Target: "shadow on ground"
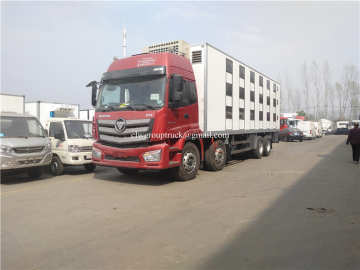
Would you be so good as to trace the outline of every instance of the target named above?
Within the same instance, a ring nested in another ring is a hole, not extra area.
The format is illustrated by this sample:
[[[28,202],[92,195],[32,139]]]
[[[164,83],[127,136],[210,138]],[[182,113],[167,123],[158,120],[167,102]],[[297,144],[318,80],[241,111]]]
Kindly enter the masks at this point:
[[[340,143],[331,154],[323,156],[322,160],[288,190],[276,201],[265,210],[259,217],[246,227],[237,231],[227,245],[215,248],[219,251],[210,255],[208,260],[197,269],[205,269],[360,269],[359,216],[359,178],[360,166],[350,162],[351,149]]]

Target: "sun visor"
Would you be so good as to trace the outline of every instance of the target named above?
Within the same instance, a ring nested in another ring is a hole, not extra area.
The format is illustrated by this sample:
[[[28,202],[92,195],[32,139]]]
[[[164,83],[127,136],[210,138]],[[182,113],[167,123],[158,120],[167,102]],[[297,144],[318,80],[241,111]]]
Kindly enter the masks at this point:
[[[154,75],[159,75],[166,74],[166,66],[161,65],[159,66],[154,66],[142,67],[130,69],[121,70],[106,72],[102,75],[101,81],[117,79],[131,77],[143,76]]]

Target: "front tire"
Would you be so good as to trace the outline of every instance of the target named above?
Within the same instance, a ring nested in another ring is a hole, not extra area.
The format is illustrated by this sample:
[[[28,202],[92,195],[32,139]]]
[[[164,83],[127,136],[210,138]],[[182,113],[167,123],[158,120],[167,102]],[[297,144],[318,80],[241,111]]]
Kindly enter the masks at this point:
[[[96,165],[92,163],[87,163],[89,164],[84,164],[85,169],[88,171],[93,171],[96,167]]]
[[[34,167],[29,169],[28,173],[29,177],[33,179],[37,179],[40,178],[44,171],[44,167],[42,166],[38,167]]]
[[[50,170],[51,174],[56,175],[54,176],[62,175],[64,171],[64,166],[61,161],[59,157],[57,156],[53,156],[50,166]]]
[[[218,171],[222,170],[226,162],[226,150],[225,145],[222,140],[218,140],[213,143],[215,144],[210,144],[207,148],[205,152],[205,164],[207,169],[211,171]]]
[[[267,135],[263,137],[263,145],[264,147],[263,156],[269,156],[271,151],[271,144],[270,137]]]
[[[252,150],[252,154],[253,158],[257,159],[261,159],[263,155],[264,148],[263,144],[263,140],[261,136],[258,136],[257,139],[257,146],[256,144],[257,148]]]
[[[129,169],[121,168],[117,168],[117,170],[121,173],[125,175],[134,175],[138,173],[140,171],[137,169]]]
[[[195,178],[200,166],[200,155],[198,149],[195,144],[189,142],[187,143],[186,143],[182,151],[182,158],[180,166],[172,168],[171,167],[171,171],[173,175],[177,180],[184,181],[191,180]]]

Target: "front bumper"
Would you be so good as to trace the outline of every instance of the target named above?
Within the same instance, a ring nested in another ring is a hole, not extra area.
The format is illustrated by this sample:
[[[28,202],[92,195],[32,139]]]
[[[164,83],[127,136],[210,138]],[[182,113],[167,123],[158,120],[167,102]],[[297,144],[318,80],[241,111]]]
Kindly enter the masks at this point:
[[[157,170],[166,169],[170,167],[180,166],[181,156],[180,151],[171,151],[169,145],[165,143],[153,145],[147,147],[131,148],[116,148],[103,145],[99,143],[94,143],[92,147],[101,150],[101,158],[95,158],[93,155],[92,163],[102,166],[108,166],[122,168],[129,168],[145,170]],[[154,162],[146,162],[142,156],[147,152],[154,151],[157,150],[161,150],[161,157],[160,161]]]
[[[61,161],[63,164],[72,165],[81,165],[85,164],[92,163],[92,152],[66,152],[66,154],[60,156],[61,160]]]
[[[1,153],[0,156],[0,162],[1,170],[22,169],[33,167],[41,166],[45,166],[50,164],[52,160],[52,157],[53,153],[51,152],[44,152],[46,153],[39,152],[41,153],[25,154],[13,154]]]
[[[289,136],[289,139],[294,140],[303,140],[303,135],[299,135],[301,136]]]

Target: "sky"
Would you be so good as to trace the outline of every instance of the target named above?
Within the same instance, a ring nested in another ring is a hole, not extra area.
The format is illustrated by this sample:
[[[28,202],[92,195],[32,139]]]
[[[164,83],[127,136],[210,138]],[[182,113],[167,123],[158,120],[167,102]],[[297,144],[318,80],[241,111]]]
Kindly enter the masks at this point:
[[[141,53],[143,47],[175,40],[182,39],[191,44],[206,42],[276,81],[280,81],[286,71],[289,75],[295,88],[301,89],[300,66],[304,63],[310,65],[314,60],[321,68],[326,60],[333,72],[332,83],[339,81],[345,64],[353,64],[359,68],[359,2],[312,2],[302,1],[280,2],[248,2],[242,1],[222,2],[189,1],[185,2],[163,1],[129,1],[101,2],[85,1],[75,2],[69,1],[27,2],[1,1],[1,93],[24,95],[27,103],[36,100],[69,104],[80,104],[80,109],[91,109],[91,88],[84,87],[91,81],[100,79],[115,57],[123,58],[123,42],[122,33],[125,20],[127,56]]]

